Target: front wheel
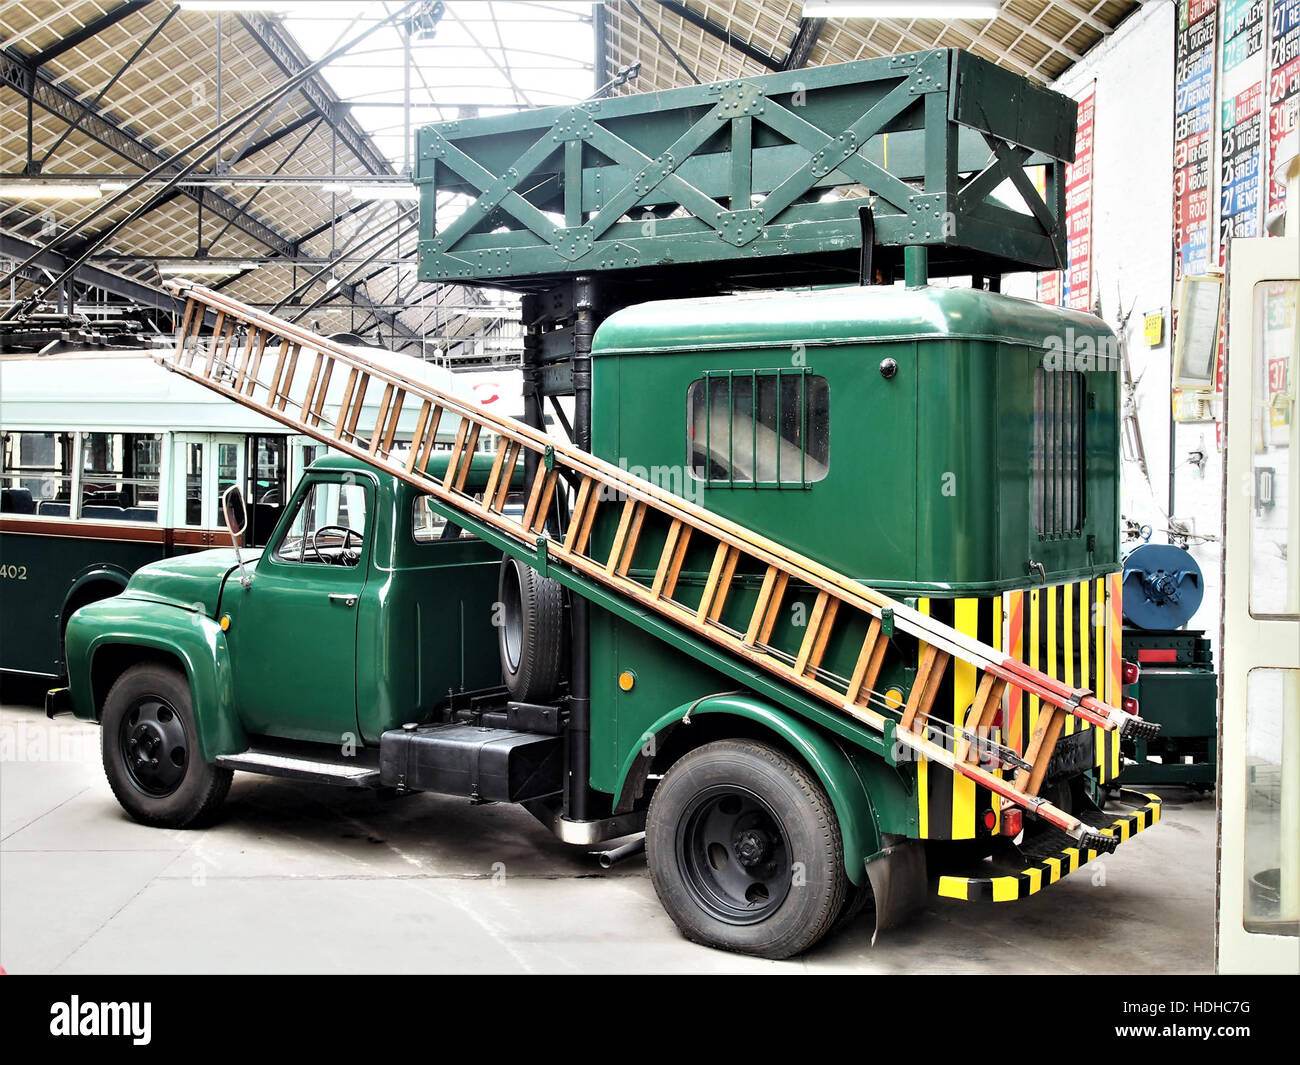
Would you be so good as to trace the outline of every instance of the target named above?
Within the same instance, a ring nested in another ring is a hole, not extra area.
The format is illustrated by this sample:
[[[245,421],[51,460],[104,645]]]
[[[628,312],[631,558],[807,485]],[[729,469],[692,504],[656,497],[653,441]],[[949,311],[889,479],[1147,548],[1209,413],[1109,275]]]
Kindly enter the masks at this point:
[[[141,663],[126,670],[111,687],[101,714],[102,752],[106,776],[116,799],[133,819],[150,826],[179,828],[190,827],[211,818],[223,802],[231,784],[232,772],[203,761],[198,749],[197,732],[188,681],[180,671],[152,663]]]
[[[839,824],[829,800],[818,781],[798,762],[769,744],[748,740],[722,740],[700,747],[673,765],[655,791],[648,811],[646,840],[649,868],[661,903],[687,939],[711,946],[774,959],[788,958],[812,947],[832,927],[842,910],[848,886]]]

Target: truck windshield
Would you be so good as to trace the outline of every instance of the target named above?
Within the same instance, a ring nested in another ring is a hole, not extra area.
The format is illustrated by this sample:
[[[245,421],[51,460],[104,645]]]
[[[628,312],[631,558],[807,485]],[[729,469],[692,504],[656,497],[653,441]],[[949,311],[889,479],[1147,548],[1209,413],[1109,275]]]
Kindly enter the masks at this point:
[[[356,565],[360,558],[366,527],[366,491],[361,483],[315,482],[300,501],[288,530],[275,551],[275,558],[280,561],[310,564]]]

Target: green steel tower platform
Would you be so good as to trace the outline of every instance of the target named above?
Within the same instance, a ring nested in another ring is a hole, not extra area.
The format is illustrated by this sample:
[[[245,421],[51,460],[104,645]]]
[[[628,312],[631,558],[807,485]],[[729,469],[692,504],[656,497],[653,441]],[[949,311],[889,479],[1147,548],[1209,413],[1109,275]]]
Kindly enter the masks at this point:
[[[963,51],[938,50],[433,125],[419,130],[415,181],[421,192],[419,275],[425,281],[483,284],[525,292],[546,292],[580,275],[602,278],[609,286],[641,288],[637,301],[665,294],[641,286],[653,281],[685,295],[739,288],[846,282],[857,279],[863,238],[862,207],[873,215],[876,281],[901,274],[906,249],[926,249],[929,273],[992,278],[1010,271],[1056,269],[1065,264],[1064,164],[1073,160],[1077,118],[1075,102]],[[459,213],[442,222],[436,205],[455,193]],[[1044,166],[1043,194],[1025,171]],[[1006,182],[1015,193],[992,196]]]

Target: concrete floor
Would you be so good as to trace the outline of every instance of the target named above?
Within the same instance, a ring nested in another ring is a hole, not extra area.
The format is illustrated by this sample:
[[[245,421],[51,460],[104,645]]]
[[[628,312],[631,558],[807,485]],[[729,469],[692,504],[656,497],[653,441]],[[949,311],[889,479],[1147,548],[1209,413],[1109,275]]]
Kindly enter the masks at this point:
[[[794,962],[767,962],[714,951],[685,942],[658,904],[642,855],[605,872],[587,855],[557,842],[522,810],[506,806],[471,807],[462,801],[420,795],[386,803],[374,795],[237,774],[221,822],[203,831],[149,829],[128,820],[111,795],[99,762],[99,730],[66,717],[47,722],[32,696],[9,692],[0,711],[0,967],[11,973],[259,972],[871,972],[1196,973],[1212,968],[1215,829],[1214,800],[1170,789],[1162,823],[1047,891],[1016,904],[974,905],[934,899],[914,923],[871,944],[870,920],[862,920]]]

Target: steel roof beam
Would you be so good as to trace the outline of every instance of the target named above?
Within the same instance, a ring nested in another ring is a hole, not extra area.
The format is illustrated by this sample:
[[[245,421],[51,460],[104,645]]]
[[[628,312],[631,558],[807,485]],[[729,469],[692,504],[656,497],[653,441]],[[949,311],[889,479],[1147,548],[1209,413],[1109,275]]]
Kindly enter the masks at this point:
[[[308,79],[297,90],[325,120],[338,136],[341,144],[371,173],[395,173],[391,163],[379,151],[369,137],[346,112],[345,107],[317,74]],[[238,15],[239,22],[263,51],[288,78],[310,66],[309,62],[284,28],[265,16],[250,13]]]
[[[680,0],[657,0],[659,5],[748,58],[762,65],[770,71],[778,71],[784,69],[781,60],[740,37],[702,13],[691,8]]]
[[[80,267],[75,276],[78,283],[101,288],[122,298],[151,307],[170,304],[173,300],[170,294],[150,285],[124,277],[117,273],[87,264]],[[13,234],[0,231],[0,256],[18,261],[25,260],[41,249],[42,245]],[[36,261],[34,265],[47,270],[56,276],[66,268],[69,260],[59,253],[46,251]]]
[[[825,18],[801,18],[799,27],[792,40],[789,52],[779,68],[783,70],[799,69],[805,67],[827,21]]]
[[[127,131],[106,115],[85,105],[13,49],[0,47],[0,84],[9,87],[147,172],[167,159],[146,142]],[[180,186],[175,194],[188,196],[210,213],[229,222],[282,257],[292,259],[298,256],[297,243],[244,210],[239,204],[210,189]],[[355,286],[343,285],[339,289],[364,308],[372,303],[368,295]],[[385,324],[411,341],[418,342],[420,338],[395,315]],[[138,208],[138,218],[171,200],[171,195]]]
[[[124,0],[124,1],[46,48],[31,58],[32,65],[38,68],[69,51],[79,46],[149,4],[154,0]]]

